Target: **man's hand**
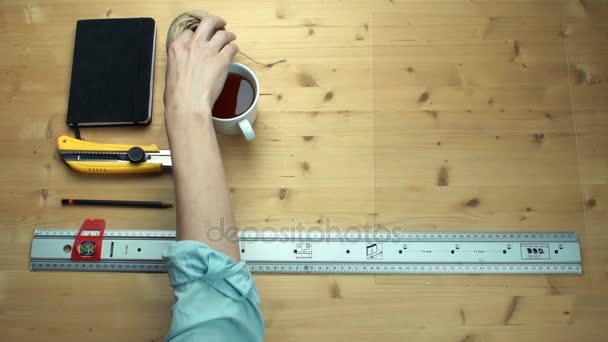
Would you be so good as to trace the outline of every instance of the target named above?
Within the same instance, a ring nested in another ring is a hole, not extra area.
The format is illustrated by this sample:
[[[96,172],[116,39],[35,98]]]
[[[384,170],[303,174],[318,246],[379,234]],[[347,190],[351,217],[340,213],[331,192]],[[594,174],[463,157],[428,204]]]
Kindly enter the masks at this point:
[[[169,138],[182,133],[184,129],[194,121],[205,120],[210,123],[211,118],[211,109],[221,92],[227,76],[228,65],[238,51],[238,46],[230,42],[237,38],[234,33],[224,30],[226,24],[224,20],[218,17],[210,15],[204,18],[194,33],[188,30],[183,31],[167,50],[168,58],[164,99],[166,111],[165,119]]]

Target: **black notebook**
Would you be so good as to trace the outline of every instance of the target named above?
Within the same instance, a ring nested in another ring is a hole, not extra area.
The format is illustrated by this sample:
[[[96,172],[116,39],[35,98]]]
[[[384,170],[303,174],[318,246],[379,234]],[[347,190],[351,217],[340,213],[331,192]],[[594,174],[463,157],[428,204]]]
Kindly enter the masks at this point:
[[[152,112],[152,99],[156,26],[153,18],[126,18],[124,19],[106,19],[78,20],[75,40],[68,109],[67,122],[70,126],[138,124],[150,123]]]

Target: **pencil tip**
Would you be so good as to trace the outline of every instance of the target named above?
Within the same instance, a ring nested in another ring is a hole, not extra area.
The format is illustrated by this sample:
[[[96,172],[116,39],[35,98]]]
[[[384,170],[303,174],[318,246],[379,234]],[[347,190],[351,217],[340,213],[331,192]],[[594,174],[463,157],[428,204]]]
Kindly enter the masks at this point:
[[[162,203],[161,207],[164,208],[172,208],[173,206],[173,204],[171,203]]]

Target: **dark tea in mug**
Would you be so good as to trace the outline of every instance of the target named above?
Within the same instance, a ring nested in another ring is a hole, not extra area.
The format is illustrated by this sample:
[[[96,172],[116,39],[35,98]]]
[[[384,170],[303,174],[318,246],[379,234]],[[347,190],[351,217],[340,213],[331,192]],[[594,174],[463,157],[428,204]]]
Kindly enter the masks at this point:
[[[212,115],[217,118],[226,119],[231,119],[239,116],[245,113],[253,104],[256,92],[251,82],[241,75],[234,73],[228,73],[223,89],[212,109]]]

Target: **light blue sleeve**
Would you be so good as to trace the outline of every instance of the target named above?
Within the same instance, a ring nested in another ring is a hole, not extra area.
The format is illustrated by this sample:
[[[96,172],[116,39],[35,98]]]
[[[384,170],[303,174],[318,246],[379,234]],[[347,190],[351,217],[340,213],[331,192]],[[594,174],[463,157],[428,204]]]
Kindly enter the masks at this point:
[[[176,301],[172,309],[172,323],[166,341],[181,341],[264,341],[264,325],[258,292],[245,262],[236,263],[229,257],[212,249],[205,244],[195,241],[178,241],[163,254],[169,276],[170,282],[174,289]]]

